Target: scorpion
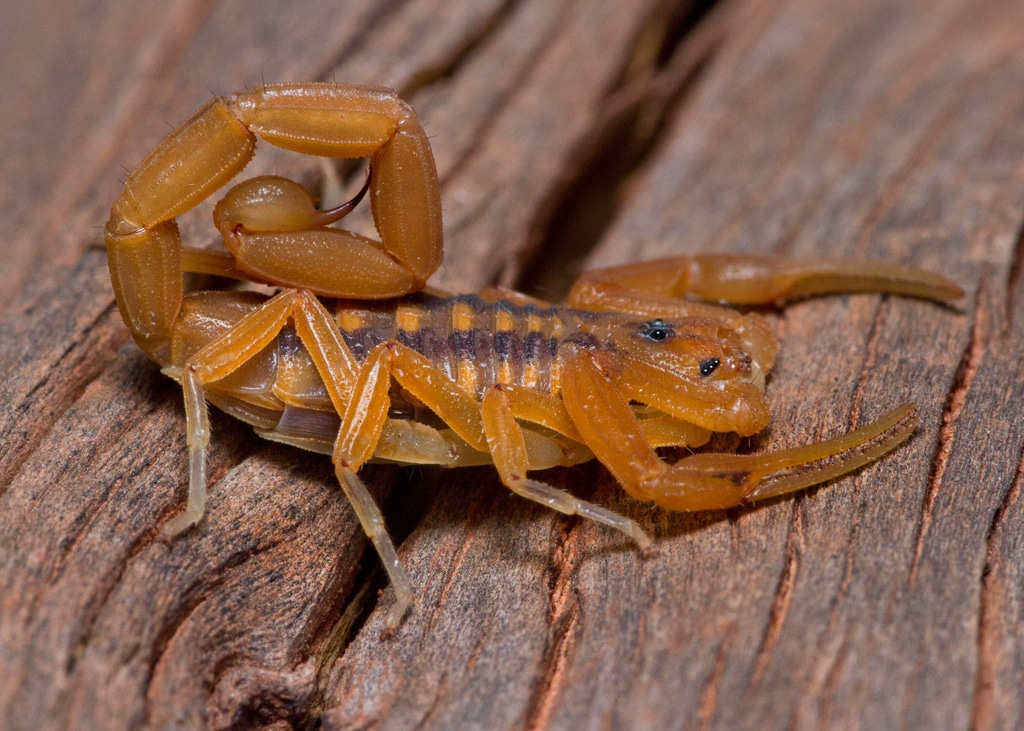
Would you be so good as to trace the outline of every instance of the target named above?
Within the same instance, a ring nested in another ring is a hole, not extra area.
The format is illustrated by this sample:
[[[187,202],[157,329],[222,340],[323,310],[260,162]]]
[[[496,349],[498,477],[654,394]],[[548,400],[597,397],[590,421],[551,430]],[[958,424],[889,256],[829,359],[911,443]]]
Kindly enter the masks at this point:
[[[327,83],[271,84],[210,101],[162,141],[126,179],[104,230],[109,269],[119,311],[139,348],[183,387],[189,460],[187,505],[164,525],[165,536],[174,537],[201,521],[207,495],[208,402],[254,427],[264,438],[331,455],[337,479],[382,562],[395,593],[385,627],[398,627],[415,596],[377,505],[357,473],[369,460],[450,466],[493,464],[505,487],[526,499],[618,529],[645,550],[653,541],[635,521],[527,475],[533,471],[598,459],[631,497],[677,511],[719,509],[787,494],[834,479],[880,458],[908,438],[919,423],[915,406],[906,403],[848,434],[804,446],[761,453],[697,452],[669,464],[657,451],[660,447],[698,448],[716,433],[757,434],[769,424],[764,384],[778,349],[770,325],[749,307],[828,293],[874,291],[950,302],[963,293],[945,276],[883,262],[774,259],[765,256],[708,254],[670,258],[586,272],[572,288],[566,305],[556,305],[494,286],[474,295],[448,295],[425,286],[443,258],[439,183],[430,145],[413,109],[387,88]],[[226,251],[183,245],[175,220],[241,174],[260,139],[286,150],[326,158],[370,158],[367,182],[351,202],[319,211],[314,197],[298,183],[280,176],[260,176],[237,183],[216,205],[213,217]],[[271,294],[233,289],[185,291],[189,271],[269,285]],[[334,227],[368,192],[379,241]],[[722,303],[748,306],[745,313]]]

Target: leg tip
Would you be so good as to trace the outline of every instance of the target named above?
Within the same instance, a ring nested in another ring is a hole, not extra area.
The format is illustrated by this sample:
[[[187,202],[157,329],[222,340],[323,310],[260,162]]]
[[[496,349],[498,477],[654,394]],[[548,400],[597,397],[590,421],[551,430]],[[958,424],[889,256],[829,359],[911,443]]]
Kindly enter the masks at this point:
[[[641,555],[645,558],[652,556],[656,553],[656,548],[653,539],[644,531],[634,523],[633,527],[634,529],[630,534],[637,545]]]
[[[162,537],[166,540],[170,541],[176,538],[181,534],[198,524],[203,514],[187,510],[169,520],[162,529]]]
[[[404,618],[411,605],[411,600],[396,600],[394,604],[389,611],[385,620],[385,626],[381,633],[381,639],[390,639],[394,637]]]

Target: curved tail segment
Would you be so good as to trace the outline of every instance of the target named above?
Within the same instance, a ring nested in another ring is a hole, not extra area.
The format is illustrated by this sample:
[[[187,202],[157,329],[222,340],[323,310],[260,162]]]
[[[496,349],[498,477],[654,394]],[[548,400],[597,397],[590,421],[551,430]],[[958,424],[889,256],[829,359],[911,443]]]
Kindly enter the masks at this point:
[[[281,148],[312,155],[349,158],[370,156],[373,174],[369,192],[380,242],[327,226],[330,218],[318,218],[296,225],[261,227],[260,220],[276,219],[282,205],[250,194],[262,181],[243,181],[240,196],[248,203],[240,206],[227,237],[238,270],[261,282],[300,287],[325,296],[380,299],[416,292],[441,263],[442,245],[439,186],[429,143],[412,109],[389,89],[331,84],[281,84],[214,99],[167,137],[130,175],[113,207],[105,231],[110,271],[119,307],[138,345],[157,362],[167,366],[171,332],[180,309],[183,287],[183,254],[175,217],[193,208],[238,175],[253,156],[257,136]],[[280,219],[295,222],[296,215]]]

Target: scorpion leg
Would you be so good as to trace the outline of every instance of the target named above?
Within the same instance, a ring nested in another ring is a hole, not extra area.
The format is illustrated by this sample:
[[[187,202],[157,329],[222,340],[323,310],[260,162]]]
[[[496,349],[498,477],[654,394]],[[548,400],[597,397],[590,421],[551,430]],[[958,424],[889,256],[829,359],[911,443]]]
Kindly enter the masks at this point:
[[[582,352],[567,364],[563,385],[563,400],[584,441],[630,495],[640,500],[650,501],[669,509],[689,511],[723,508],[788,493],[833,479],[876,460],[908,438],[917,426],[917,412],[911,404],[903,405],[867,425],[842,436],[815,444],[763,454],[703,454],[686,457],[671,465],[662,462],[647,441],[627,399],[605,375],[590,353]]]
[[[529,458],[528,463],[530,471],[556,466],[568,466],[593,458],[593,454],[583,442],[582,437],[573,423],[560,398],[528,387],[501,383],[500,388],[503,401],[508,401],[514,419],[536,425],[551,433],[545,436],[532,429],[518,428],[523,436]],[[655,425],[651,426],[661,437],[669,439],[673,445],[682,445],[700,429],[693,427],[673,430],[665,424]],[[492,438],[488,435],[488,447],[493,452]],[[542,453],[548,453],[548,458],[541,457]],[[561,454],[553,454],[555,449]],[[685,431],[689,436],[683,437]]]
[[[220,380],[239,368],[276,338],[290,318],[294,321],[297,333],[307,348],[327,387],[328,392],[336,408],[345,404],[355,378],[357,363],[340,338],[329,314],[312,294],[296,290],[284,290],[244,316],[227,331],[200,349],[187,360],[179,375],[184,389],[190,464],[189,495],[186,510],[168,522],[164,532],[171,537],[196,524],[202,517],[205,505],[207,480],[206,457],[210,436],[208,413],[204,385]]]
[[[489,451],[479,404],[441,373],[423,356],[395,341],[385,341],[372,349],[358,373],[347,405],[339,410],[342,420],[333,452],[333,459],[339,479],[354,505],[384,564],[396,593],[396,601],[385,621],[389,630],[397,627],[412,601],[412,589],[407,576],[398,562],[397,554],[370,499],[357,475],[358,469],[372,457],[379,443],[385,426],[390,402],[389,393],[392,378],[437,415],[471,448],[484,453]]]
[[[390,631],[397,627],[412,601],[413,591],[385,529],[380,515],[357,474],[359,468],[378,451],[388,423],[389,391],[392,378],[445,421],[460,441],[483,456],[490,446],[491,434],[485,433],[486,413],[482,416],[480,407],[472,397],[462,391],[419,354],[394,341],[388,341],[377,346],[371,351],[358,375],[350,401],[342,414],[342,422],[334,448],[333,457],[338,477],[354,506],[367,533],[371,537],[385,567],[395,591],[395,603],[384,622]],[[566,512],[576,512],[617,527],[633,537],[644,547],[650,542],[635,523],[542,484],[528,481],[509,484],[514,491]],[[560,464],[572,459],[572,450],[568,456],[537,434],[529,450],[521,430],[518,435],[516,456],[523,460],[523,473],[527,462],[548,453],[547,459]],[[419,450],[423,445],[421,439],[413,439],[412,450]],[[442,461],[447,451],[443,450],[435,455]],[[575,455],[580,460],[589,457],[588,453]],[[429,429],[420,425],[408,428]]]
[[[379,554],[396,592],[396,605],[388,617],[388,628],[396,627],[412,599],[411,582],[401,566],[379,510],[357,474],[358,467],[371,456],[387,414],[387,370],[379,367],[380,356],[371,358],[360,368],[340,338],[332,318],[316,297],[305,291],[285,290],[242,318],[226,333],[203,348],[188,360],[181,374],[185,392],[190,454],[190,487],[186,510],[168,522],[165,532],[172,537],[195,524],[202,518],[206,496],[206,454],[210,432],[203,386],[228,375],[265,347],[291,319],[324,382],[333,405],[342,418],[334,449],[336,474],[364,530]]]
[[[505,399],[509,401],[515,417],[544,427],[579,442],[582,438],[565,409],[561,399],[531,388],[512,385],[502,385],[502,390]]]
[[[267,301],[241,319],[228,331],[202,348],[187,360],[180,374],[184,392],[190,467],[189,491],[186,510],[168,522],[165,527],[165,535],[174,536],[196,524],[201,518],[205,509],[207,479],[206,456],[210,438],[210,429],[204,385],[222,378],[236,370],[270,342],[286,323],[291,310],[295,292],[288,290]]]
[[[395,548],[387,533],[378,509],[357,474],[359,468],[373,456],[386,422],[390,402],[389,391],[392,377],[441,417],[463,439],[480,452],[486,449],[477,403],[438,372],[425,358],[394,341],[385,341],[371,350],[357,375],[347,405],[339,409],[341,424],[332,454],[338,479],[352,503],[367,534],[371,539],[383,563],[395,592],[395,604],[388,613],[385,623],[388,630],[395,630],[414,598],[411,582],[399,562]]]
[[[725,310],[679,299],[687,297],[695,299],[736,304],[768,304],[784,300],[831,293],[880,292],[944,301],[954,300],[962,296],[962,290],[948,278],[915,268],[887,262],[782,259],[765,256],[710,254],[690,257],[675,257],[596,270],[585,273],[574,286],[568,299],[571,305],[585,309],[622,312],[669,317],[688,316],[722,317]]]
[[[687,421],[671,417],[655,411],[650,415],[638,418],[640,426],[646,440],[653,448],[666,447],[689,447],[694,448],[702,446],[710,440],[712,431],[695,425]]]
[[[528,461],[527,451],[522,428],[516,420],[511,401],[502,386],[495,386],[486,392],[481,403],[481,408],[488,446],[503,483],[514,493],[568,515],[578,515],[612,527],[633,539],[641,549],[648,549],[652,542],[649,536],[633,521],[605,508],[579,499],[564,491],[527,477]]]
[[[183,371],[188,419],[191,469],[188,507],[169,522],[165,531],[172,536],[195,524],[202,517],[206,491],[206,449],[210,438],[203,384],[218,380],[239,367],[271,341],[290,319],[322,378],[335,409],[342,417],[333,453],[337,477],[363,528],[378,552],[396,592],[396,606],[389,615],[388,627],[395,628],[412,599],[411,582],[401,566],[380,512],[356,472],[372,453],[387,414],[387,373],[378,366],[379,357],[370,358],[361,368],[341,340],[334,320],[316,297],[305,291],[285,290],[243,318],[227,333],[203,348],[188,361]]]
[[[412,590],[377,512],[357,475],[358,469],[375,454],[387,422],[390,384],[392,379],[441,418],[470,448],[491,455],[511,490],[566,513],[583,515],[621,530],[645,548],[651,541],[635,523],[600,507],[577,499],[542,483],[522,478],[532,457],[524,433],[516,422],[511,401],[503,391],[493,390],[487,395],[483,406],[443,375],[422,355],[394,341],[385,341],[371,351],[359,372],[346,407],[339,410],[343,419],[334,448],[333,457],[339,479],[356,508],[383,561],[396,592],[396,602],[386,618],[387,627],[394,630],[412,601]],[[556,415],[546,419],[535,413],[537,421],[563,427],[575,434],[572,424]],[[531,413],[539,405],[517,397],[523,411]]]
[[[378,354],[384,350],[373,351],[361,367],[357,365],[351,353],[341,340],[335,323],[318,299],[304,292],[298,315],[295,319],[296,331],[306,346],[326,386],[336,411],[341,415],[341,423],[331,456],[339,483],[350,502],[365,533],[375,547],[395,592],[396,600],[386,619],[386,626],[389,631],[397,627],[412,601],[413,595],[412,584],[400,561],[379,509],[357,473],[358,469],[371,457],[387,418],[389,378],[386,363]]]
[[[504,397],[509,403],[515,419],[540,426],[570,440],[576,448],[583,443],[583,438],[570,417],[562,400],[549,394],[527,387],[502,384],[500,388]],[[664,414],[665,409],[636,407],[644,412],[642,416],[638,415],[641,428],[648,440],[656,446],[698,447],[709,441],[711,430],[693,424],[691,411],[686,412],[685,420]],[[532,466],[535,461],[531,458],[531,470],[540,468]],[[666,400],[660,398],[659,405]]]

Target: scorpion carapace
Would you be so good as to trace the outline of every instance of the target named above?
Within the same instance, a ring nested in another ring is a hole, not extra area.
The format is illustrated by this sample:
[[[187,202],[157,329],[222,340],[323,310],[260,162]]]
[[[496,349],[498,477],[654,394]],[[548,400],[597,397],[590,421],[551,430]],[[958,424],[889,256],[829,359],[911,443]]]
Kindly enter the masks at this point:
[[[253,425],[262,436],[331,455],[339,481],[385,565],[397,596],[385,623],[394,629],[412,601],[413,592],[380,514],[356,472],[370,459],[453,466],[492,462],[508,489],[567,514],[579,514],[622,531],[644,548],[651,540],[635,522],[527,476],[528,471],[598,458],[631,496],[676,510],[713,509],[787,493],[843,475],[881,456],[910,436],[918,421],[913,405],[902,405],[862,428],[817,444],[762,454],[700,453],[667,465],[655,451],[659,446],[699,447],[715,432],[757,433],[769,423],[764,380],[774,363],[776,342],[764,318],[696,300],[759,304],[831,292],[877,291],[942,300],[961,297],[960,289],[944,277],[893,264],[780,260],[750,256],[699,255],[587,272],[572,290],[568,306],[554,306],[502,289],[452,297],[422,290],[442,258],[440,190],[429,145],[414,112],[390,90],[337,84],[271,85],[211,101],[160,144],[127,179],[104,232],[117,304],[137,344],[184,388],[190,473],[187,509],[167,522],[165,533],[175,536],[201,520],[206,500],[207,400]],[[183,246],[174,220],[234,178],[251,159],[257,137],[289,150],[325,157],[370,157],[369,193],[380,242],[332,226],[352,205],[318,212],[309,193],[293,181],[269,175],[240,182],[217,205],[214,218],[228,251],[214,252]],[[273,296],[228,290],[184,293],[185,271],[210,272],[278,287]]]

